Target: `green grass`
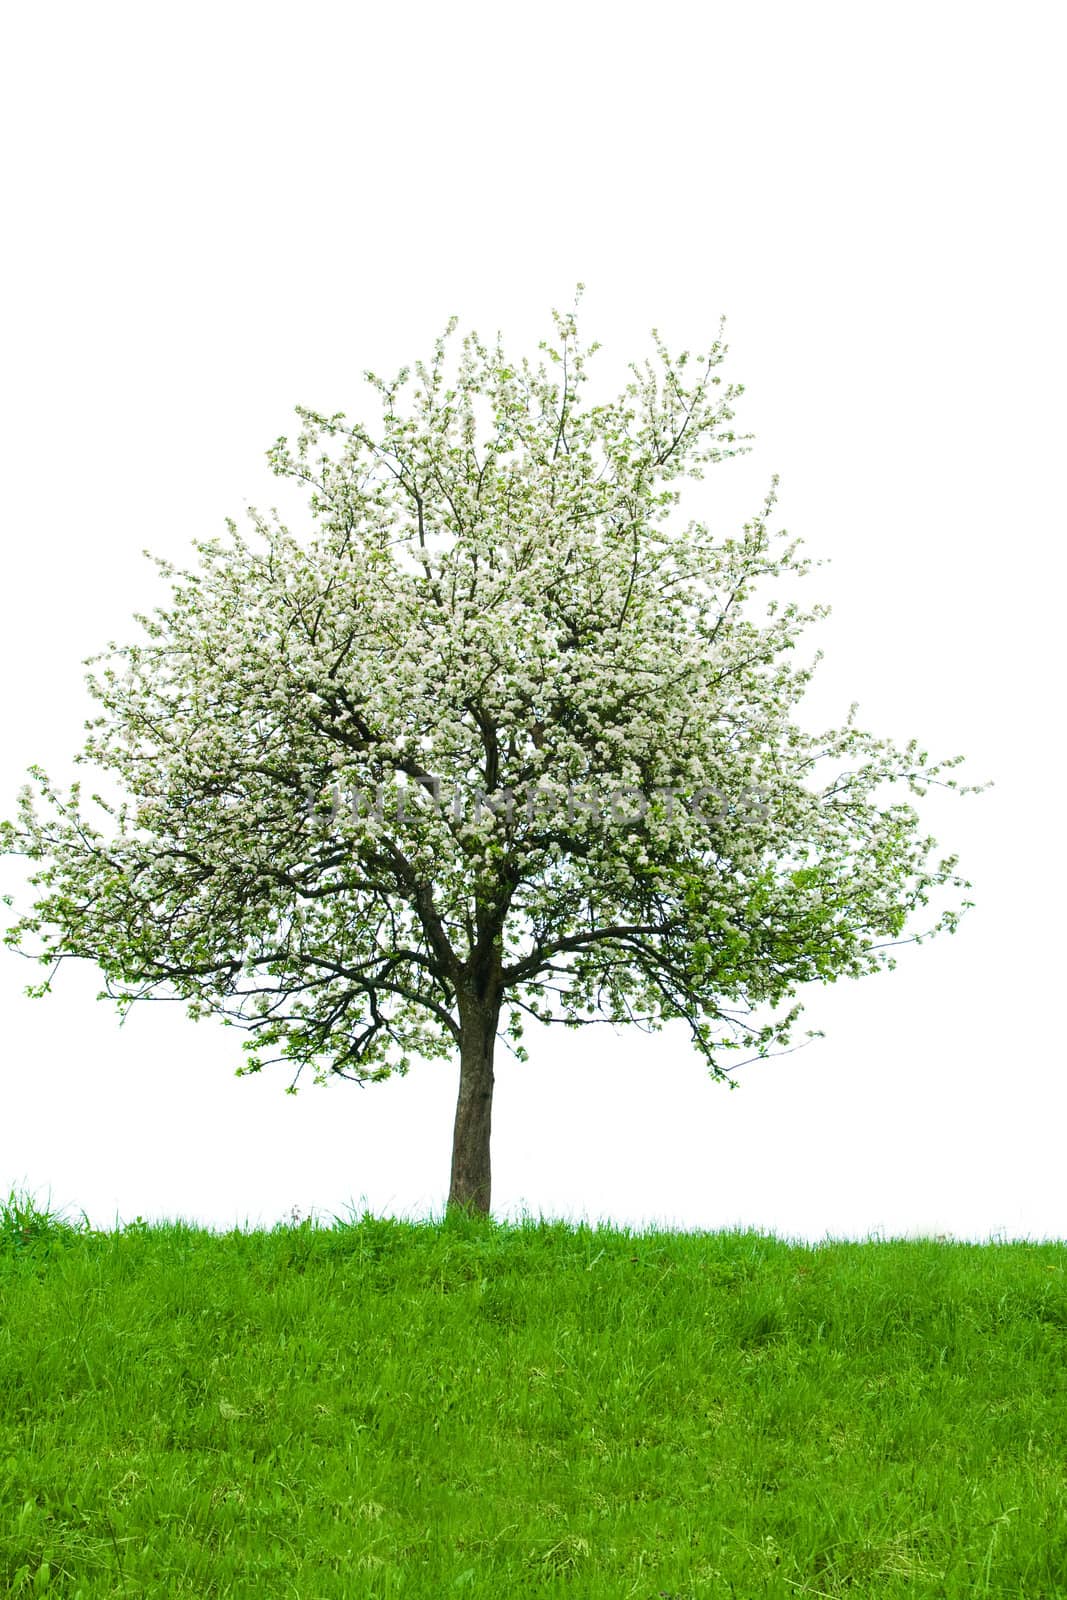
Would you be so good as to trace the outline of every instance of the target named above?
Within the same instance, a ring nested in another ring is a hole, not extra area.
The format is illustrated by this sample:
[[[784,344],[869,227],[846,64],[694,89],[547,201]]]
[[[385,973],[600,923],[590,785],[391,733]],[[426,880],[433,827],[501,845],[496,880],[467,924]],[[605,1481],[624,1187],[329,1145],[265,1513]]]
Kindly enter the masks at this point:
[[[351,1221],[219,1234],[181,1224],[99,1232],[61,1222],[13,1195],[0,1209],[0,1595],[294,1599],[567,1596],[581,1600],[839,1597],[1067,1597],[1067,1246],[1061,1243],[965,1245],[916,1240],[798,1246],[755,1233],[647,1234],[553,1223]]]

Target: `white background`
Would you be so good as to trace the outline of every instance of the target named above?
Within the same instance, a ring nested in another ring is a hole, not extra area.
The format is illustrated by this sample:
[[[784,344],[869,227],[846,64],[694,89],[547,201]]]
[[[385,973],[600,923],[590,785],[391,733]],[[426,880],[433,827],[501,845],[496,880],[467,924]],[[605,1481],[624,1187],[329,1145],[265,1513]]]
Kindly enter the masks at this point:
[[[739,1072],[736,1093],[709,1081],[681,1031],[627,1036],[605,1029],[528,1033],[529,1065],[500,1048],[494,1134],[494,1211],[706,1228],[743,1224],[805,1239],[944,1232],[971,1238],[1065,1236],[1061,651],[1064,404],[1061,16],[1053,5],[841,4],[474,6],[20,6],[5,18],[2,498],[4,599],[0,813],[9,816],[31,761],[66,783],[89,709],[80,662],[166,596],[142,547],[187,563],[190,543],[277,494],[263,452],[294,425],[294,403],[375,417],[360,377],[428,356],[449,315],[531,358],[582,279],[581,334],[605,343],[590,372],[608,395],[658,327],[671,350],[707,348],[727,315],[725,377],[746,384],[735,427],[756,433],[754,453],[710,470],[701,491],[725,534],[759,509],[774,471],[782,477],[775,520],[832,562],[808,582],[835,611],[810,637],[827,652],[812,699],[811,721],[838,720],[855,697],[865,726],[969,759],[962,775],[997,785],[979,797],[931,796],[925,811],[941,843],[959,851],[977,903],[954,938],[902,950],[897,972],[808,993],[806,1022],[828,1036],[802,1052]],[[457,1067],[435,1062],[363,1091],[344,1082],[287,1096],[285,1067],[237,1080],[240,1034],[166,1004],[138,1006],[122,1028],[94,970],[66,963],[44,1001],[21,994],[42,970],[1,950],[0,1182],[103,1227],[138,1216],[269,1226],[290,1212],[439,1214],[446,1194]],[[2,886],[17,893],[25,868],[6,860]]]

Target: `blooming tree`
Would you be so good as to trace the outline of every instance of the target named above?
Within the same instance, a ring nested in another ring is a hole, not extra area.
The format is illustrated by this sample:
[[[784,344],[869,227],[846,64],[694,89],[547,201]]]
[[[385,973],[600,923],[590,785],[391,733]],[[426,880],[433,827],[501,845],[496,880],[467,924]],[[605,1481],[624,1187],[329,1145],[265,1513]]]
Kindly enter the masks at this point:
[[[797,542],[767,528],[777,485],[740,536],[714,539],[701,521],[670,528],[676,481],[746,447],[729,428],[740,386],[722,384],[723,334],[703,357],[669,356],[661,341],[616,401],[581,407],[587,362],[572,313],[553,313],[557,336],[536,371],[467,335],[455,377],[446,379],[446,329],[405,408],[406,367],[391,382],[366,373],[383,407],[378,429],[298,408],[300,436],[270,449],[272,471],[309,488],[314,531],[299,541],[277,515],[251,512],[252,534],[196,542],[197,571],[160,561],[173,602],[137,619],[144,638],[89,659],[88,685],[100,708],[79,756],[118,780],[120,800],[93,795],[99,818],[87,817],[77,782],[65,798],[36,766],[1,844],[31,860],[40,896],[5,939],[52,968],[69,957],[96,961],[118,1006],[165,995],[249,1030],[241,1073],[261,1071],[267,1049],[324,1083],[330,1074],[363,1082],[406,1072],[413,1057],[460,1056],[449,1206],[489,1211],[494,1044],[503,1036],[521,1059],[524,1014],[550,1024],[685,1022],[715,1078],[791,1042],[797,985],[877,970],[933,889],[965,887],[900,793],[922,794],[961,758],[932,764],[914,741],[902,749],[846,724],[814,735],[792,718],[814,668],[791,658],[800,630],[823,612],[772,596],[756,619],[751,600],[761,583],[806,571]],[[964,903],[935,913],[915,937],[954,927]]]

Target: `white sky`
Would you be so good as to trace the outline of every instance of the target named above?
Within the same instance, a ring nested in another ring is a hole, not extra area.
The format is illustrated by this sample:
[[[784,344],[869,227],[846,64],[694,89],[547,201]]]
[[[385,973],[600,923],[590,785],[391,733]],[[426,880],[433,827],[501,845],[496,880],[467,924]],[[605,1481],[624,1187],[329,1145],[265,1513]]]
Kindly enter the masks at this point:
[[[735,427],[756,433],[752,455],[710,470],[700,493],[727,533],[760,508],[773,472],[781,474],[776,520],[832,561],[808,582],[835,614],[809,637],[826,651],[810,715],[837,720],[857,698],[865,726],[970,759],[960,775],[997,784],[980,797],[930,796],[925,813],[940,842],[959,851],[977,903],[954,938],[902,950],[897,972],[808,992],[805,1022],[828,1036],[797,1055],[743,1069],[735,1093],[709,1081],[684,1032],[528,1031],[529,1065],[499,1047],[494,1126],[494,1211],[709,1228],[741,1224],[805,1239],[944,1232],[967,1238],[1067,1236],[1063,1151],[1067,1094],[1058,1010],[1062,948],[1061,602],[1064,333],[1062,22],[1053,6],[782,4],[502,6],[71,5],[9,11],[0,101],[5,145],[1,508],[6,579],[0,815],[9,816],[31,761],[66,782],[90,707],[80,662],[166,596],[141,548],[187,563],[190,543],[277,494],[263,452],[294,425],[293,404],[372,415],[359,374],[427,357],[449,314],[531,358],[582,279],[581,337],[603,341],[591,385],[612,394],[627,361],[651,355],[654,325],[672,350],[706,348],[727,315],[727,378],[746,384]],[[269,1226],[291,1210],[438,1215],[446,1197],[457,1066],[431,1062],[388,1084],[285,1090],[287,1068],[237,1080],[241,1034],[163,1003],[135,1008],[121,1029],[95,969],[66,963],[44,1001],[21,995],[42,970],[1,949],[0,1182],[102,1226],[141,1216]],[[4,890],[17,891],[24,867],[0,861]]]

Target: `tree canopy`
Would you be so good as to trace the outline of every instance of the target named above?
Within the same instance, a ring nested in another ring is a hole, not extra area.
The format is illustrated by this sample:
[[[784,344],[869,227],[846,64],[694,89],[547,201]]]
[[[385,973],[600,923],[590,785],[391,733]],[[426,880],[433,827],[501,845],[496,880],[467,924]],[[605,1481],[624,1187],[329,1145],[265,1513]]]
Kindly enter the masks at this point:
[[[956,765],[861,730],[853,705],[843,726],[811,733],[794,716],[816,664],[794,656],[800,633],[825,610],[759,590],[809,570],[798,540],[768,527],[778,483],[740,534],[720,539],[699,519],[675,527],[676,482],[748,447],[730,428],[742,386],[722,383],[723,331],[705,354],[670,356],[661,341],[615,400],[582,406],[589,359],[572,313],[553,312],[556,335],[536,370],[467,335],[455,376],[445,376],[452,317],[405,406],[410,367],[388,381],[366,373],[382,404],[377,428],[299,407],[300,433],[268,451],[273,473],[310,489],[311,533],[298,538],[276,513],[251,512],[251,532],[193,541],[199,560],[191,571],[154,557],[171,586],[170,604],[137,618],[143,637],[88,659],[88,686],[99,706],[77,759],[111,775],[125,798],[87,809],[77,782],[64,797],[36,766],[0,844],[32,861],[38,898],[5,939],[51,968],[72,957],[95,961],[120,1007],[163,995],[247,1029],[245,1073],[282,1059],[326,1082],[331,1075],[365,1081],[459,1052],[460,1072],[450,1203],[488,1211],[494,1042],[501,1034],[523,1060],[523,1019],[574,1026],[605,1020],[651,1028],[682,1018],[713,1076],[791,1044],[801,984],[876,971],[903,940],[954,928],[966,901],[931,910],[923,927],[906,931],[936,890],[969,887],[922,829],[912,801]]]

